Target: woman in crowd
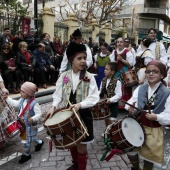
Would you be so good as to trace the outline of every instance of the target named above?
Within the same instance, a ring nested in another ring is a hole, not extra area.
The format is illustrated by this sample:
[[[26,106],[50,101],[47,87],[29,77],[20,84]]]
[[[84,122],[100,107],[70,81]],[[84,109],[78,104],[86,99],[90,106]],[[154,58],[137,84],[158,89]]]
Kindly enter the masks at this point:
[[[116,61],[118,64],[118,70],[115,74],[115,75],[122,83],[122,99],[126,101],[131,97],[132,93],[132,87],[125,87],[123,83],[124,82],[122,77],[121,75],[126,72],[129,71],[133,64],[133,56],[131,52],[126,48],[124,46],[124,39],[121,37],[119,37],[116,42],[116,48],[115,51],[114,49],[110,57],[112,61]],[[120,102],[119,103],[119,108],[124,108],[124,103]]]
[[[2,76],[4,80],[5,87],[8,89],[8,85],[10,86],[11,90],[11,92],[15,94],[20,92],[20,73],[16,66],[15,61],[15,57],[10,48],[10,45],[7,43],[5,43],[2,47],[1,53],[0,56],[0,67],[2,74]],[[16,81],[16,83],[14,86],[14,82]]]
[[[100,46],[100,50],[101,52],[95,56],[94,57],[95,61],[94,66],[97,71],[97,75],[96,80],[98,88],[99,90],[100,86],[102,80],[105,76],[104,72],[106,64],[111,61],[110,55],[108,53],[108,44],[106,43],[102,43]]]
[[[25,42],[20,42],[19,45],[19,49],[20,49],[18,53],[17,54],[16,63],[18,66],[18,67],[21,71],[24,77],[24,82],[29,81],[31,81],[31,79],[33,75],[34,70],[36,62],[35,58],[31,52],[27,50],[28,46],[29,45]]]
[[[61,65],[62,60],[63,58],[64,48],[62,44],[59,36],[55,36],[52,44],[53,44],[54,49],[55,57],[51,58],[51,60],[54,60],[52,62],[56,69],[59,70]]]
[[[150,49],[149,50],[149,46],[152,42],[150,38],[143,38],[141,42],[141,46],[142,50],[140,51],[139,52],[136,56],[136,61],[134,66],[139,80],[139,84],[143,84],[145,80],[145,76],[146,78],[145,74],[146,66],[152,59],[153,61],[153,55]]]

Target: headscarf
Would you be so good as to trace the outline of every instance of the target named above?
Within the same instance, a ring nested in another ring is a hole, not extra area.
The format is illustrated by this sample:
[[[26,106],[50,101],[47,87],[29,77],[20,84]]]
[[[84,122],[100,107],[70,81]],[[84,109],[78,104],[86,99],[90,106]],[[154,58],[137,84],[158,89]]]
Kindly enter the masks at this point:
[[[147,66],[152,65],[154,65],[158,67],[160,71],[163,76],[163,80],[166,76],[167,78],[167,71],[166,67],[161,61],[157,60],[154,60],[150,61],[147,65]]]
[[[21,87],[21,91],[22,91],[29,95],[30,97],[35,95],[35,94],[38,90],[37,86],[33,83],[31,82],[26,82],[24,83],[23,83]]]

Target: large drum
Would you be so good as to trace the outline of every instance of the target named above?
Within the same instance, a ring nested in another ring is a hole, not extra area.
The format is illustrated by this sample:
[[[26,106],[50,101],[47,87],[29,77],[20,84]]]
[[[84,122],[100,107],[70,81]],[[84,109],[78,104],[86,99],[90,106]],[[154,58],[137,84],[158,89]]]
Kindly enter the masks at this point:
[[[126,87],[130,87],[134,86],[138,84],[138,78],[136,72],[134,70],[130,70],[121,74],[121,77],[123,81],[124,86]]]
[[[145,141],[145,133],[143,127],[134,119],[130,117],[126,116],[120,121],[114,124],[108,126],[105,132],[105,133],[104,137],[109,139],[111,147],[114,149],[116,148],[117,149],[124,150],[122,151],[127,152],[130,150],[135,147],[139,147],[143,145]]]
[[[109,107],[108,109],[108,104],[106,104],[106,99],[101,99],[96,105],[91,108],[91,112],[94,120],[101,120],[106,118],[110,116]]]
[[[12,133],[9,134],[6,130],[6,128],[12,126],[13,123],[11,122],[15,122],[16,119],[17,121],[17,114],[15,113],[15,109],[8,103],[5,101],[1,99],[0,100],[0,148],[3,147],[9,137],[12,137],[18,133],[14,132],[12,136]],[[2,96],[2,92],[0,90],[0,96]]]
[[[64,110],[55,113],[52,118],[49,118],[45,121],[44,126],[47,130],[47,132],[51,137],[51,138],[57,149],[69,149],[74,146],[75,146],[83,140],[86,136],[86,134],[84,130],[76,116],[71,110]]]

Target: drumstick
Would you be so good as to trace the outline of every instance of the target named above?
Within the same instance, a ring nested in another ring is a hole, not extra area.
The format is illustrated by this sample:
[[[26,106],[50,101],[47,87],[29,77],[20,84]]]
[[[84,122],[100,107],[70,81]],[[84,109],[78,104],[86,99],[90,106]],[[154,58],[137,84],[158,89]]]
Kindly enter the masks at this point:
[[[121,101],[130,106],[143,113],[146,113],[144,110],[140,109],[129,103],[123,100],[121,100]]]
[[[74,108],[72,108],[73,111],[77,118],[79,122],[83,128],[85,132],[87,135],[88,137],[89,135],[86,129],[82,123]],[[72,106],[71,102],[68,100],[69,105]]]

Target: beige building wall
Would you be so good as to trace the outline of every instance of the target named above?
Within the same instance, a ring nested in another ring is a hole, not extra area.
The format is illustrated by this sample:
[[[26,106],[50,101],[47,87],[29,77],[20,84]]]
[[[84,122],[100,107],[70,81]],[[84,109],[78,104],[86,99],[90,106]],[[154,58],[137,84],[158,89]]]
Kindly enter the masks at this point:
[[[43,12],[43,18],[42,16],[43,24],[44,24],[43,27],[43,33],[48,33],[50,36],[52,40],[54,36],[54,27],[55,15],[53,14],[48,6],[45,6]]]

